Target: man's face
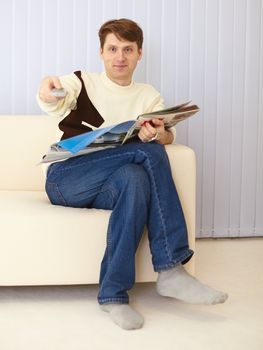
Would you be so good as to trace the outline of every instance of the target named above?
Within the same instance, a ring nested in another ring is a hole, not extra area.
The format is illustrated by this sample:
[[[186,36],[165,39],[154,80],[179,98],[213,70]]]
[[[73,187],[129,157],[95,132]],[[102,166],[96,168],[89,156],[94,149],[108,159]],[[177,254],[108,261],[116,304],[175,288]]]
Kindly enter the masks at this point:
[[[113,81],[120,85],[129,85],[132,79],[133,73],[142,54],[142,50],[138,48],[137,43],[124,40],[119,40],[112,32],[106,36],[105,42],[103,48],[100,49],[100,53],[103,60],[107,76]]]

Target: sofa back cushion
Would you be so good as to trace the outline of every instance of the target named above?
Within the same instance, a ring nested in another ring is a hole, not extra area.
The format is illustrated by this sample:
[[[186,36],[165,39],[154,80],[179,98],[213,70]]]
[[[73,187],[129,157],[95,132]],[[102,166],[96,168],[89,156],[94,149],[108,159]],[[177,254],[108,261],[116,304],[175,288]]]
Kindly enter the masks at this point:
[[[41,166],[36,164],[41,161],[42,156],[47,152],[50,144],[56,141],[56,126],[58,122],[57,118],[44,115],[0,115],[1,134],[0,139],[0,190],[43,190],[45,180],[44,173]]]

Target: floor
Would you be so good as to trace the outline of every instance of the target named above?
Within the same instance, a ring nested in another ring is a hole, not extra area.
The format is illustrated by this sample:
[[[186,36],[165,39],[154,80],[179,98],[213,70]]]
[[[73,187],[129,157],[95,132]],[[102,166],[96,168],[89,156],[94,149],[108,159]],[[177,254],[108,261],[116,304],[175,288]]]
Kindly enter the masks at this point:
[[[99,349],[116,350],[142,349],[161,350],[175,349],[186,350],[190,349],[215,350],[263,350],[263,276],[262,272],[263,258],[263,238],[252,239],[238,239],[198,240],[196,248],[196,276],[211,286],[229,292],[229,299],[225,304],[213,306],[193,306],[167,298],[162,298],[156,294],[153,283],[143,284],[138,284],[130,294],[133,306],[145,316],[145,324],[142,329],[134,331],[126,331],[119,328],[108,319],[108,314],[99,310],[96,302],[97,286],[23,287],[0,287],[0,350],[66,350]]]

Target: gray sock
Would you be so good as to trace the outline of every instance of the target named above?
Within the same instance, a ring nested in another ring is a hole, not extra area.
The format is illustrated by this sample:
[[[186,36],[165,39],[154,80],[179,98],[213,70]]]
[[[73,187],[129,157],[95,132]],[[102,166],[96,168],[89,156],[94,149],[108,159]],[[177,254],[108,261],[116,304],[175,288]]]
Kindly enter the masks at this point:
[[[144,320],[142,316],[133,309],[127,304],[103,304],[99,306],[103,311],[108,312],[111,319],[118,325],[122,328],[126,330],[138,329],[142,327]]]
[[[174,298],[193,304],[214,304],[223,303],[228,298],[227,294],[214,289],[202,283],[192,276],[186,271],[182,265],[178,265],[173,268],[159,273],[156,287],[157,291],[160,295]]]

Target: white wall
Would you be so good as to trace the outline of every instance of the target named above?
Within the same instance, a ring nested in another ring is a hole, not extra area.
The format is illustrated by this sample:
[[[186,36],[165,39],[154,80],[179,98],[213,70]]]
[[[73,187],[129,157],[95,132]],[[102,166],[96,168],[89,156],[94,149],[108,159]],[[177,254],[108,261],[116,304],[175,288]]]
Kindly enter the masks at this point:
[[[137,80],[152,83],[163,95],[168,106],[190,98],[201,107],[201,112],[190,120],[178,126],[178,142],[190,145],[196,152],[198,165],[197,214],[197,233],[198,237],[215,236],[232,236],[263,235],[263,124],[262,120],[263,104],[262,92],[263,84],[263,9],[262,0],[103,0],[0,0],[1,83],[0,90],[0,114],[8,114],[41,113],[35,101],[35,94],[41,78],[48,74],[66,74],[74,70],[83,69],[98,71],[102,68],[98,55],[98,45],[97,32],[101,24],[107,19],[125,17],[132,18],[140,23],[145,32],[144,57],[136,74]]]

